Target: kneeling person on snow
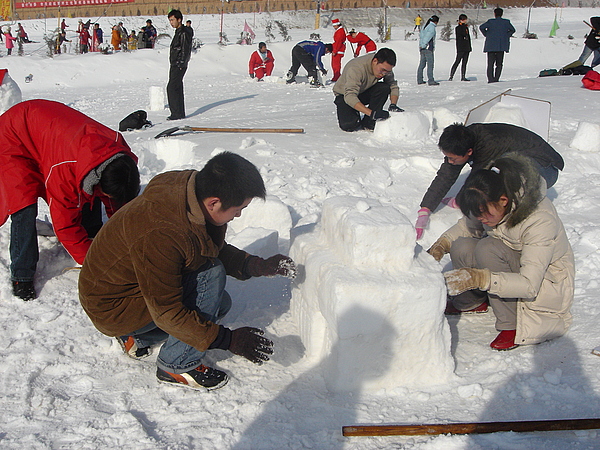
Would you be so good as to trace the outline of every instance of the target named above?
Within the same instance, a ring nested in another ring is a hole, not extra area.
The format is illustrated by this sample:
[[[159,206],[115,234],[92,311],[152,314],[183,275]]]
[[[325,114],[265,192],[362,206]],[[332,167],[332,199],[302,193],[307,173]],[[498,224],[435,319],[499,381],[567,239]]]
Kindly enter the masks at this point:
[[[404,111],[396,105],[399,97],[399,89],[392,70],[396,63],[396,55],[394,51],[388,48],[382,48],[375,55],[369,54],[356,58],[348,62],[344,68],[341,76],[334,86],[333,91],[336,97],[334,102],[337,108],[337,115],[340,128],[345,131],[357,131],[363,129],[373,130],[375,126],[375,121],[388,119],[389,113],[382,109],[389,96],[391,103],[388,110],[394,112]],[[361,113],[365,114],[361,120]]]
[[[116,214],[99,233],[89,251],[79,278],[80,302],[96,328],[106,335],[116,337],[126,353],[135,359],[149,355],[150,347],[165,341],[157,357],[157,376],[160,381],[177,384],[196,389],[217,389],[229,381],[226,373],[202,364],[206,351],[212,349],[228,350],[258,364],[268,360],[272,350],[272,342],[262,336],[262,330],[250,326],[231,330],[217,323],[231,308],[231,298],[225,290],[226,274],[242,280],[260,276],[295,276],[295,266],[291,259],[280,254],[265,260],[228,245],[224,240],[228,222],[239,216],[252,199],[265,197],[264,183],[256,167],[238,154],[224,152],[213,157],[200,172],[193,170],[167,172],[154,177],[140,196]]]
[[[500,333],[490,346],[497,350],[509,350],[519,345],[535,344],[561,336],[566,333],[572,322],[570,310],[574,295],[574,256],[562,223],[552,203],[546,196],[546,186],[532,159],[512,152],[495,161],[490,169],[479,170],[468,178],[457,199],[464,217],[437,240],[428,251],[439,262],[446,252],[451,256],[453,270],[444,273],[451,301],[447,305],[446,314],[459,314],[467,312],[486,312],[488,301],[496,318],[496,328]]]

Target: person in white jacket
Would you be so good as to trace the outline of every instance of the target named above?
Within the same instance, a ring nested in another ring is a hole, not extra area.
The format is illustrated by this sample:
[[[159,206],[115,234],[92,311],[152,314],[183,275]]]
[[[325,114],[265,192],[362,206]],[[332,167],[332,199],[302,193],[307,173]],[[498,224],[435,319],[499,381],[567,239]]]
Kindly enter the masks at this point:
[[[444,273],[451,298],[446,310],[446,314],[459,314],[467,312],[485,312],[489,303],[496,317],[496,328],[500,333],[490,346],[498,350],[509,350],[521,345],[539,343],[565,334],[572,321],[570,310],[574,294],[574,256],[562,223],[552,203],[545,195],[545,186],[532,161],[524,156],[511,153],[498,159],[487,169],[480,170],[471,176],[457,197],[457,202],[464,215],[457,224],[445,232],[428,251],[438,261],[449,252],[454,270]]]

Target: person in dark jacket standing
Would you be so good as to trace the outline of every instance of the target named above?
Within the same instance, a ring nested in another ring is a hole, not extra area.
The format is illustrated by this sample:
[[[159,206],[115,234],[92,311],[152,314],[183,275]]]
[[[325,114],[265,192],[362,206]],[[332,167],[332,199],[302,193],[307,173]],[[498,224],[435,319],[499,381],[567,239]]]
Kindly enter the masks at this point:
[[[495,18],[489,20],[480,26],[480,30],[486,38],[483,51],[487,54],[487,73],[488,83],[498,82],[502,71],[503,65],[504,53],[509,52],[510,42],[510,38],[516,31],[510,21],[502,18],[503,12],[503,8],[496,8],[494,11]]]
[[[455,29],[457,54],[450,73],[449,81],[452,81],[459,64],[462,60],[461,71],[461,81],[470,81],[466,77],[466,69],[470,52],[472,51],[471,41],[467,23],[468,17],[464,14],[460,14],[458,20],[458,24]]]
[[[169,21],[172,27],[175,28],[175,34],[172,40],[170,48],[170,64],[169,81],[167,85],[167,94],[169,106],[171,114],[166,120],[177,120],[185,118],[183,79],[191,56],[192,36],[191,28],[183,25],[183,16],[180,10],[171,10],[168,15]]]
[[[594,56],[591,65],[592,68],[600,64],[600,17],[596,16],[590,18],[591,26],[591,30],[587,36],[585,42],[584,48],[582,53],[578,59],[583,65],[592,53]]]
[[[439,204],[458,178],[463,168],[468,163],[471,167],[471,174],[480,169],[486,169],[489,164],[501,156],[509,152],[517,152],[532,158],[536,167],[546,182],[546,187],[550,189],[554,185],[558,177],[559,170],[563,170],[564,166],[563,158],[542,137],[531,131],[518,126],[502,123],[475,123],[470,125],[454,124],[446,127],[440,137],[438,145],[445,157],[435,178],[429,187],[421,202],[416,225],[417,239],[420,239],[429,221],[429,217]],[[456,206],[453,198],[445,200],[450,206]]]

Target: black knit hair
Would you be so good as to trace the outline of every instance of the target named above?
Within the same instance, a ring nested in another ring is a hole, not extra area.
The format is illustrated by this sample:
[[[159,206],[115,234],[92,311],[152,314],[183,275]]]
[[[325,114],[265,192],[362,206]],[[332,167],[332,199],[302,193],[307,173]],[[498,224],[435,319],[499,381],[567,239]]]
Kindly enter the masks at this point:
[[[259,42],[258,47],[259,50],[264,47],[266,48],[267,46],[265,42]]]
[[[378,63],[387,63],[391,65],[391,66],[395,66],[397,61],[396,54],[392,49],[388,48],[380,48],[375,54],[373,58],[377,59]]]
[[[439,139],[438,146],[443,152],[458,156],[465,156],[469,149],[473,148],[475,144],[475,135],[465,126],[459,123],[455,123],[445,128]]]
[[[103,192],[108,195],[116,202],[122,205],[130,201],[136,197],[140,190],[140,176],[136,162],[130,156],[126,155],[116,159],[107,165],[102,172],[99,183]]]
[[[168,18],[173,17],[177,18],[175,19],[183,20],[183,16],[180,10],[174,9],[168,13]]]
[[[216,197],[221,201],[221,208],[225,210],[234,207],[242,205],[247,199],[257,198],[266,199],[266,190],[261,176],[255,165],[239,155],[229,152],[223,152],[210,159],[196,177],[196,183],[195,190],[198,201],[202,202],[205,198]]]
[[[498,7],[494,9],[494,16],[497,17],[502,17],[503,15],[503,9],[499,7]]]
[[[459,22],[460,20],[464,20],[468,19],[467,15],[465,14],[460,14],[458,18]]]

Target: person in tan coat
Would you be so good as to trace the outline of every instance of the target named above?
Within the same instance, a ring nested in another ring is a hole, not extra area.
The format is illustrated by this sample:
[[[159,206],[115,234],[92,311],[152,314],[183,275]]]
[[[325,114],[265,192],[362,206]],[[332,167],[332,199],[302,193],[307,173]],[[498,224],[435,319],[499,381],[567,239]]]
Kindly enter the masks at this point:
[[[79,278],[80,303],[97,329],[106,335],[116,337],[126,353],[135,359],[148,356],[152,346],[164,341],[157,358],[157,376],[160,381],[198,389],[217,389],[229,381],[226,373],[202,364],[206,350],[217,348],[230,351],[258,364],[268,360],[272,350],[272,342],[262,336],[262,330],[250,326],[231,330],[217,323],[231,307],[231,299],[225,290],[226,274],[242,280],[258,276],[295,276],[295,267],[292,259],[278,254],[266,260],[249,254],[224,241],[228,221],[239,216],[252,199],[265,197],[265,188],[257,167],[239,155],[225,152],[214,156],[201,171],[190,170],[167,172],[154,177],[140,196],[114,215],[96,237],[89,250]]]
[[[496,328],[501,334],[489,345],[496,350],[509,350],[518,346],[538,343],[564,335],[572,323],[570,309],[574,295],[574,256],[562,223],[552,203],[545,195],[545,184],[530,158],[512,152],[496,160],[489,168],[480,170],[470,176],[457,198],[457,202],[465,216],[438,239],[428,251],[439,262],[445,253],[450,253],[454,270],[445,273],[448,292],[452,299],[446,310],[446,314],[487,311],[488,300],[496,317]]]

